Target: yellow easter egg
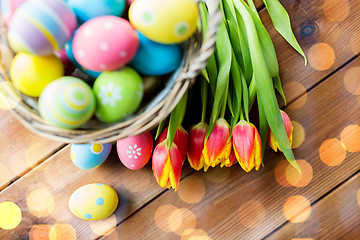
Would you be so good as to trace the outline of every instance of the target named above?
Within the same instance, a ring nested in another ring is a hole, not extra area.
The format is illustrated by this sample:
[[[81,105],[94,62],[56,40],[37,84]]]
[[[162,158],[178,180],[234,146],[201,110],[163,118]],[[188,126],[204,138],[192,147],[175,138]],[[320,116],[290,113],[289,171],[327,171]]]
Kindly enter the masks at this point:
[[[11,65],[10,71],[10,75],[15,87],[21,92],[29,96],[35,97],[39,97],[44,88],[51,82],[56,79],[64,75],[64,68],[62,62],[55,55],[43,56],[37,56],[25,53],[18,53],[15,57]]]
[[[137,0],[132,3],[129,12],[129,17],[131,24],[148,38],[154,41],[165,44],[172,44],[179,43],[187,39],[195,32],[197,27],[198,11],[196,3],[192,0]]]
[[[89,220],[100,220],[105,218],[109,216],[114,212],[117,207],[118,203],[118,198],[117,194],[114,189],[107,185],[99,183],[93,183],[81,187],[76,190],[70,197],[68,205],[71,212],[76,216],[82,219]]]

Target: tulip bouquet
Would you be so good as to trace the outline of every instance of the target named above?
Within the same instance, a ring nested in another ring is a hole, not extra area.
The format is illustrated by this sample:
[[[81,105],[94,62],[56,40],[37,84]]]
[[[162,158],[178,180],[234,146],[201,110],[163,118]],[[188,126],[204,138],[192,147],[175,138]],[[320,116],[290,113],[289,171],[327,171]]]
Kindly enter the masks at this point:
[[[190,166],[196,170],[203,169],[207,171],[209,167],[222,166],[229,167],[238,162],[247,173],[253,169],[258,170],[262,164],[265,146],[267,138],[271,149],[282,151],[289,162],[300,172],[291,148],[292,138],[292,127],[290,119],[286,113],[280,110],[277,100],[275,91],[276,89],[286,103],[280,80],[278,62],[272,41],[260,18],[252,0],[220,0],[220,7],[224,17],[219,26],[215,52],[210,58],[206,67],[199,78],[201,85],[202,113],[201,122],[189,128],[189,133],[181,126],[187,106],[188,94],[184,96],[171,114],[169,120],[169,126],[163,130],[165,122],[159,125],[156,138],[158,138],[152,159],[153,172],[158,183],[161,187],[177,189],[180,179],[182,166],[187,156]],[[288,14],[278,0],[263,0],[266,6],[275,28],[293,48],[303,56],[306,64],[306,58],[292,31]],[[259,125],[257,129],[250,121],[250,111],[256,99],[257,103]],[[205,5],[200,4],[200,12],[203,21],[198,25],[206,33],[208,12]]]

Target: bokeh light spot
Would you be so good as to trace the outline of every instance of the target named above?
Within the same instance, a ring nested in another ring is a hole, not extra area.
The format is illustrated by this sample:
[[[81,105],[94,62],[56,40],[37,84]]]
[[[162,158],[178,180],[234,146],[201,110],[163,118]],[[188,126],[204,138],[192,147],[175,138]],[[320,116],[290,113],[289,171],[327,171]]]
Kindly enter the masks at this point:
[[[109,217],[105,219],[96,221],[91,221],[89,222],[91,230],[96,234],[100,236],[107,235],[111,234],[114,230],[116,228],[116,224],[117,224],[115,215],[114,214]]]
[[[353,67],[347,71],[344,77],[344,84],[347,91],[354,95],[360,95],[360,67]]]
[[[2,184],[5,187],[9,184],[11,179],[11,175],[9,170],[8,168],[1,164],[0,165],[0,191],[1,189]]]
[[[357,200],[359,207],[360,205],[360,188],[357,192]]]
[[[346,157],[346,149],[344,144],[339,140],[335,138],[331,138],[324,141],[321,145],[319,151],[320,159],[326,164],[330,166],[335,166],[339,165],[343,162]]]
[[[75,230],[71,225],[67,224],[56,224],[52,226],[49,233],[49,240],[65,240],[63,239],[70,240],[75,240],[77,239],[77,235]]]
[[[216,167],[212,168],[209,168],[207,172],[205,173],[204,174],[206,178],[210,181],[215,183],[219,183],[224,181],[230,176],[231,172],[231,168],[225,168]]]
[[[324,0],[323,4],[323,8],[325,16],[331,21],[334,22],[341,22],[345,20],[349,14],[350,12],[350,6],[348,0]]]
[[[211,239],[203,229],[194,229],[192,230],[188,230],[184,232],[184,235],[182,235],[181,240],[209,240]]]
[[[303,222],[307,220],[311,213],[311,206],[309,201],[304,197],[299,195],[295,195],[288,198],[285,203],[283,207],[283,211],[286,218],[290,221],[294,223],[298,223]]]
[[[173,211],[171,213],[168,220],[170,229],[176,234],[180,236],[190,234],[192,230],[196,227],[196,218],[194,214],[189,210],[185,208],[179,208],[181,209],[176,209]]]
[[[354,31],[354,32],[350,40],[350,45],[351,49],[355,54],[359,54],[360,50],[360,34],[357,33],[359,32]]]
[[[70,194],[63,192],[64,193],[59,193],[54,196],[55,204],[54,209],[51,214],[51,216],[59,222],[66,222],[73,216],[69,209],[68,208],[68,203],[70,195]]]
[[[20,223],[22,219],[22,216],[20,208],[14,203],[9,201],[4,202],[0,203],[0,228],[6,230],[11,230],[17,227]]]
[[[308,55],[308,59],[310,64],[315,70],[322,71],[327,70],[334,64],[335,60],[335,56],[334,49],[329,45],[325,43],[317,43],[312,46],[309,50]]]
[[[297,187],[304,187],[308,185],[312,179],[313,177],[313,171],[312,167],[307,161],[303,160],[297,160],[298,165],[301,170],[300,174],[293,166],[289,164],[289,165],[286,169],[286,176],[287,180],[292,186]]]
[[[295,121],[292,121],[293,131],[293,136],[292,147],[293,149],[297,148],[301,146],[305,139],[305,130],[303,126],[299,123]]]
[[[52,194],[48,189],[42,188],[41,189],[37,189],[31,192],[30,193],[26,198],[26,202],[29,210],[34,216],[39,217],[44,217],[48,216],[53,212],[55,204],[54,203],[54,198]]]
[[[20,98],[16,93],[16,91],[14,87],[10,82],[6,81],[2,82],[0,82],[0,110],[9,110],[13,109],[19,104],[21,99]]]
[[[292,81],[289,82],[284,84],[284,93],[287,99],[291,98],[298,97],[296,100],[287,106],[290,109],[300,109],[305,104],[307,100],[307,96],[306,89],[303,85],[298,82]]]
[[[356,152],[360,151],[360,126],[358,125],[353,124],[344,128],[342,132],[341,133],[340,138],[342,142],[345,146],[347,151],[352,152]]]
[[[51,227],[50,225],[40,224],[42,225],[36,225],[32,226],[32,227],[29,232],[29,240],[49,240],[49,235]]]
[[[277,182],[281,185],[285,187],[289,187],[293,186],[288,182],[286,175],[286,170],[289,165],[290,165],[288,161],[287,160],[283,160],[279,162],[275,168],[274,173],[275,178]]]
[[[156,224],[158,228],[165,232],[172,232],[169,225],[169,217],[170,213],[171,213],[177,209],[174,205],[168,204],[167,205],[163,205],[158,208],[155,213],[154,218]]]
[[[181,181],[178,190],[178,194],[181,199],[185,202],[191,204],[193,204],[201,201],[205,194],[205,185],[203,181],[203,180],[198,177],[194,176],[190,176]]]
[[[34,142],[26,149],[25,154],[25,160],[28,166],[29,166],[32,168],[36,167],[38,165],[39,157],[39,153],[43,152],[43,149],[47,149],[46,148],[45,142]]]
[[[238,211],[239,220],[242,225],[248,228],[254,228],[258,226],[264,221],[266,216],[266,212],[264,206],[260,203],[259,202],[254,200],[250,200],[241,205]]]

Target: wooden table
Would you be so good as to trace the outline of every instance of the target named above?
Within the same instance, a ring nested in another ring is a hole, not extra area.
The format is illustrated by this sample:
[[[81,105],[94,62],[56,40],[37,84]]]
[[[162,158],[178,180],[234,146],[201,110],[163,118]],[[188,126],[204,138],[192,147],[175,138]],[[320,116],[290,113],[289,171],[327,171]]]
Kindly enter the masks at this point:
[[[0,202],[10,201],[19,206],[22,212],[22,222],[13,230],[0,230],[0,239],[49,239],[49,235],[55,239],[184,239],[360,239],[360,97],[360,0],[281,0],[291,16],[294,31],[309,60],[309,64],[305,66],[302,58],[293,51],[275,31],[263,5],[257,2],[261,17],[275,44],[280,64],[281,77],[289,104],[284,108],[294,123],[294,152],[304,173],[300,176],[293,168],[289,167],[282,154],[267,149],[263,168],[246,174],[237,164],[230,168],[214,168],[205,173],[191,170],[187,163],[184,165],[181,183],[177,192],[160,188],[152,175],[151,164],[138,171],[127,170],[120,162],[114,150],[106,162],[98,168],[86,171],[76,168],[70,160],[69,145],[48,140],[32,133],[19,124],[9,112],[0,111]],[[78,187],[93,182],[102,182],[114,187],[120,198],[119,206],[113,215],[105,220],[95,222],[80,220],[72,215],[67,206],[68,197]]]

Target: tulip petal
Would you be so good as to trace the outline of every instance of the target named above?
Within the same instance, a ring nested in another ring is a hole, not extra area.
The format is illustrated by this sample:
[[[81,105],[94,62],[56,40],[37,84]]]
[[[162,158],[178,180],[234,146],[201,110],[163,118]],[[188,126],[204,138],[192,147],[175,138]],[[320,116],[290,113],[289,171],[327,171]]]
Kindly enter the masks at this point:
[[[188,147],[188,134],[186,130],[180,125],[179,125],[175,134],[174,140],[173,141],[177,146],[179,149],[180,150],[183,162],[185,161]],[[158,144],[162,142],[167,138],[168,128],[167,126],[162,132],[159,137],[157,141],[157,145]]]
[[[187,153],[189,164],[196,170],[200,170],[204,165],[204,157],[202,151],[203,151],[205,138],[207,132],[208,126],[205,122],[200,122],[192,127],[189,132],[189,134],[188,155]]]
[[[291,147],[292,145],[292,139],[293,127],[291,121],[289,117],[285,112],[281,110],[281,114],[284,125],[288,138],[290,145]],[[281,151],[280,147],[276,140],[274,135],[269,128],[267,136],[267,139],[270,146],[276,153],[278,149]]]

